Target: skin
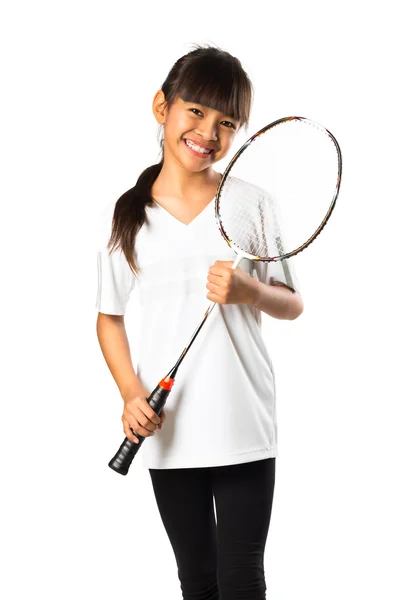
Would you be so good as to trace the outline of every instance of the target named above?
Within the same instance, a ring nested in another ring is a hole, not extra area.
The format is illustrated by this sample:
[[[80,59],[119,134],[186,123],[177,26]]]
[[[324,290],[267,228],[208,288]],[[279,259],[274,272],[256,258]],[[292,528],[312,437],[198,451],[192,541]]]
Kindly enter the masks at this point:
[[[152,197],[177,219],[186,224],[190,223],[214,198],[222,175],[213,166],[229,152],[241,124],[232,118],[206,106],[185,102],[178,97],[168,107],[163,92],[158,90],[153,101],[153,112],[157,122],[164,127],[164,160],[162,169],[152,188]],[[232,270],[233,261],[216,261],[209,269],[206,286],[208,299],[219,304],[249,304],[275,318],[294,320],[304,311],[302,297],[282,283],[271,279],[270,284],[261,283],[249,275],[238,266]],[[151,392],[143,388],[131,366],[126,371],[128,375],[128,385],[121,384],[120,390],[124,403],[122,418],[125,435],[132,441],[138,440],[131,432],[130,427],[144,437],[154,434],[156,428],[161,428],[166,416],[163,408],[158,417],[146,400]],[[212,150],[206,157],[196,155],[187,148],[186,139]],[[108,319],[109,328],[115,331],[115,323]],[[111,340],[111,332],[103,337]],[[106,359],[112,355],[111,351],[106,353]],[[124,356],[128,358],[128,350],[124,350]],[[121,344],[121,333],[116,338]],[[123,343],[127,344],[124,332]],[[118,367],[113,365],[115,372]],[[125,381],[121,375],[120,381]]]
[[[213,165],[227,155],[240,128],[240,122],[209,107],[190,102],[184,102],[179,96],[168,107],[163,92],[158,90],[153,101],[153,113],[158,123],[164,127],[164,163],[161,171],[152,188],[152,194],[155,200],[179,220],[186,224],[195,218],[215,196],[221,174],[214,170]],[[234,304],[241,303],[253,305],[276,318],[293,320],[299,316],[303,310],[303,304],[300,294],[292,290],[280,282],[271,281],[269,285],[256,281],[239,267],[232,270],[233,261],[217,261],[210,267],[206,286],[208,300],[222,304]],[[189,139],[214,151],[205,158],[194,156],[188,149],[184,139]]]
[[[153,112],[157,121],[164,129],[164,162],[163,167],[152,188],[152,194],[155,200],[180,220],[186,224],[195,218],[214,197],[222,175],[214,170],[213,165],[224,157],[229,151],[241,124],[229,116],[198,104],[184,102],[181,98],[177,98],[168,108],[163,93],[160,89],[156,94],[153,103]],[[185,138],[213,150],[211,154],[205,157],[195,156],[185,144]]]

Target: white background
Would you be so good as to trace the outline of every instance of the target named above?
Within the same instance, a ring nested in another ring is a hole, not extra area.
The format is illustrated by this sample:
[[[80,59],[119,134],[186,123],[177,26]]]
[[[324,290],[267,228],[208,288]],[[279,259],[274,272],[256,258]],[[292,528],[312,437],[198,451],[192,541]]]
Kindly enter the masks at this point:
[[[157,127],[151,111],[152,98],[174,62],[195,43],[212,42],[238,57],[254,82],[256,96],[249,133],[280,117],[297,114],[314,119],[329,128],[341,143],[344,164],[342,188],[335,211],[323,234],[297,259],[296,266],[306,310],[295,322],[264,318],[264,329],[277,377],[279,448],[273,514],[264,558],[269,600],[399,599],[400,584],[395,571],[399,564],[398,327],[398,272],[396,235],[398,230],[399,170],[398,18],[394,2],[311,1],[295,2],[112,2],[71,1],[3,2],[0,15],[1,73],[1,254],[2,260],[1,493],[2,597],[8,600],[31,598],[70,600],[181,597],[174,556],[156,506],[149,475],[138,459],[124,478],[106,466],[122,441],[122,401],[102,355],[95,331],[97,281],[94,221],[102,210],[133,185],[142,169],[158,160]],[[135,320],[134,302],[126,318]]]

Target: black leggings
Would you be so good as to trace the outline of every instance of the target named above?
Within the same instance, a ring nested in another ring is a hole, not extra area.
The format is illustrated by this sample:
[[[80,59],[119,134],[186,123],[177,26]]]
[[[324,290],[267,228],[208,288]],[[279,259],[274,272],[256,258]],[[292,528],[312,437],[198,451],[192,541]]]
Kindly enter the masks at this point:
[[[158,509],[175,555],[183,600],[265,600],[264,553],[271,514],[275,480],[275,457],[261,460],[233,465],[213,467],[169,469],[149,469]],[[214,512],[213,498],[215,498],[216,516]]]

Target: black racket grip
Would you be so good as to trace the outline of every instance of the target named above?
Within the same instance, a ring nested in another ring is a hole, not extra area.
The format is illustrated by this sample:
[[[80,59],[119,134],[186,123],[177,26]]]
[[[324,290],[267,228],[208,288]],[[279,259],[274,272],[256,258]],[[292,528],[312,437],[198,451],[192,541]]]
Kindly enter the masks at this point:
[[[133,442],[126,437],[123,442],[118,451],[108,464],[109,467],[118,473],[125,475],[127,474],[130,466],[136,454],[140,448],[143,442],[146,438],[141,436],[133,430],[132,430],[135,436],[139,439],[139,443],[137,444]],[[161,381],[159,385],[155,388],[148,398],[147,401],[153,410],[159,415],[166,402],[172,387],[173,380],[169,378],[169,382],[167,382],[168,390],[160,384],[165,384],[165,379]]]

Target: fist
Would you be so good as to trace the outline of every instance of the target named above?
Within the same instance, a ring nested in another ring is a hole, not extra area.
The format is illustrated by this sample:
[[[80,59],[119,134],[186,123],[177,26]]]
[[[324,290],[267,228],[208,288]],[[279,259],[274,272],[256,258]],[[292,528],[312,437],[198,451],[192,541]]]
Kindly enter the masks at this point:
[[[132,430],[143,437],[153,436],[156,429],[161,429],[166,416],[163,408],[158,416],[146,400],[151,393],[146,394],[134,395],[124,401],[124,410],[121,418],[123,425],[123,429],[126,437],[132,441],[139,441],[137,437],[132,433]]]
[[[238,266],[234,269],[231,268],[235,261],[216,261],[209,269],[206,287],[209,291],[207,294],[207,298],[212,301],[222,304],[254,304],[257,293],[257,282],[249,275]]]

